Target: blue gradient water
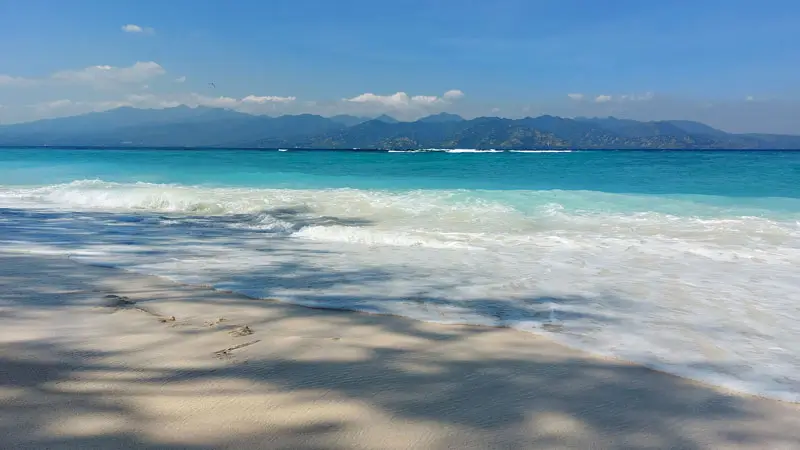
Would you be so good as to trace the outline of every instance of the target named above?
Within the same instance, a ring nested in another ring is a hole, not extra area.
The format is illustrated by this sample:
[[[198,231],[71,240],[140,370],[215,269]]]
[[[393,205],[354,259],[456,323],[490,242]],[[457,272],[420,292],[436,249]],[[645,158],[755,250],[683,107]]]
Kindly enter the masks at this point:
[[[295,303],[404,315],[420,320],[505,326],[543,334],[566,344],[748,392],[800,402],[800,191],[800,152],[425,152],[421,153],[2,149],[0,155],[0,244],[8,250],[65,253],[82,262],[108,264],[184,282],[209,284],[255,297],[272,297]]]

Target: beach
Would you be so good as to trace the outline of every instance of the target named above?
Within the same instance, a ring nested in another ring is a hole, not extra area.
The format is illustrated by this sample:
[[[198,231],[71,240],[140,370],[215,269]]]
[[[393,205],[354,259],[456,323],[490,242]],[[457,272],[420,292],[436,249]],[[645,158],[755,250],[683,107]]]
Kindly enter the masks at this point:
[[[644,2],[620,4],[545,2],[349,2],[160,2],[73,2],[67,10],[36,2],[0,2],[3,60],[0,66],[0,449],[298,450],[395,449],[800,450],[800,100],[796,91],[797,49],[779,44],[800,33],[791,4],[758,3]]]
[[[79,264],[64,256],[0,252],[0,432],[3,448],[157,448],[161,449],[264,448],[322,449],[467,448],[668,448],[791,449],[800,446],[800,406],[793,404],[738,394],[616,360],[596,357],[555,343],[533,334],[502,328],[432,324],[398,317],[321,310],[185,285],[117,269]]]

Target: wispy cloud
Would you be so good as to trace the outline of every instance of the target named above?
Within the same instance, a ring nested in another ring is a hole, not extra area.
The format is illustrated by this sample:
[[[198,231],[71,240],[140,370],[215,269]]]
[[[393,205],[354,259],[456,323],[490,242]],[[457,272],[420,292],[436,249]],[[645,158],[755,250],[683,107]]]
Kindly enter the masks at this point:
[[[292,96],[259,96],[251,94],[241,98],[237,98],[226,96],[208,96],[196,93],[191,93],[188,97],[180,96],[178,97],[181,103],[189,106],[201,106],[218,107],[256,113],[261,112],[270,112],[280,105],[287,105],[296,101],[296,97]]]
[[[628,94],[622,95],[618,98],[622,101],[646,101],[651,100],[655,97],[653,92],[646,92],[642,94]]]
[[[83,101],[67,99],[61,99],[33,104],[27,106],[36,111],[39,117],[53,117],[103,111],[125,106],[131,107],[160,109],[186,105],[192,107],[202,106],[223,108],[253,112],[259,112],[259,108],[269,104],[287,104],[294,101],[295,97],[263,96],[248,95],[242,98],[223,96],[213,97],[196,93],[165,95],[147,94],[131,94],[117,100],[93,101]],[[267,109],[262,112],[270,111]]]
[[[21,77],[17,77],[8,75],[0,74],[0,87],[5,86],[15,86],[13,87],[30,86],[36,84],[36,80]]]
[[[599,103],[603,103],[608,102],[612,100],[612,96],[608,95],[599,95],[595,98],[595,102]]]
[[[411,103],[411,98],[404,92],[398,92],[391,95],[378,95],[371,93],[366,93],[344,100],[352,103],[373,104],[377,104],[388,107],[400,108],[409,106]]]
[[[465,95],[461,90],[455,89],[454,90],[450,90],[444,93],[442,97],[446,100],[453,101],[459,100],[460,99],[464,97]]]
[[[126,67],[118,67],[106,65],[102,65],[92,66],[77,70],[68,70],[57,72],[51,75],[51,79],[62,82],[71,83],[88,84],[100,87],[116,84],[141,83],[166,73],[165,69],[156,62],[151,61],[147,62],[137,62],[130,66]]]
[[[131,106],[130,102],[124,101],[78,101],[67,99],[53,100],[55,101],[41,102],[27,106],[35,111],[38,116],[42,118],[67,116],[72,115],[103,111],[124,106]]]
[[[154,34],[155,30],[150,27],[144,27],[134,24],[126,24],[121,27],[121,30],[126,33],[145,34]]]
[[[295,101],[297,97],[291,96],[286,97],[274,96],[261,96],[249,95],[241,99],[241,102],[246,103],[266,104],[267,103],[290,103]]]
[[[584,97],[584,95],[580,93],[570,93],[566,95],[570,98],[570,99],[578,101],[578,100],[582,100]]]
[[[178,83],[184,83],[186,80],[186,76],[181,76],[177,78],[174,81]]]
[[[345,102],[379,106],[390,109],[400,110],[430,106],[438,104],[445,104],[459,100],[464,97],[464,93],[459,90],[449,90],[441,96],[431,95],[420,95],[410,96],[406,93],[401,91],[390,95],[379,95],[372,93],[366,93],[350,98],[343,99]]]
[[[119,67],[107,65],[97,65],[78,69],[62,70],[42,78],[29,78],[0,74],[0,87],[6,86],[23,87],[38,86],[48,84],[85,84],[100,88],[108,88],[116,85],[135,84],[141,84],[166,73],[165,69],[156,62],[149,61],[147,62],[137,62],[127,67]]]

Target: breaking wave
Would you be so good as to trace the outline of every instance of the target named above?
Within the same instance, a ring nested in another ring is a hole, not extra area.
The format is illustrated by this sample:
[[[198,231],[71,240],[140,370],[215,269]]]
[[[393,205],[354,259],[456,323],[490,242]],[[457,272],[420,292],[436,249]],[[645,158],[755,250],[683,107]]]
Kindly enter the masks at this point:
[[[86,262],[107,264],[190,283],[202,283],[258,297],[275,296],[294,303],[403,315],[426,321],[504,326],[547,335],[566,344],[735,389],[800,402],[800,278],[800,206],[795,198],[732,203],[709,196],[654,196],[583,191],[544,191],[285,189],[234,188],[85,180],[37,187],[0,187],[2,246],[30,251],[61,251]]]

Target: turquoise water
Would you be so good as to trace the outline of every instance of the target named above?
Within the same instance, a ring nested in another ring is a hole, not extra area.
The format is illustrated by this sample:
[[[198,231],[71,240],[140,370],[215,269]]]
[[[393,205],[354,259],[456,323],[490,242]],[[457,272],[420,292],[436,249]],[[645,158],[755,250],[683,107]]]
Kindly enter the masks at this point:
[[[541,190],[583,190],[613,193],[652,194],[716,195],[730,197],[777,197],[800,198],[800,152],[680,151],[603,151],[539,153],[453,153],[437,152],[413,153],[346,152],[320,151],[316,152],[230,151],[55,150],[3,149],[0,153],[0,175],[6,184],[64,183],[79,179],[99,178],[107,181],[169,183],[276,188],[446,189]]]
[[[800,152],[468,152],[383,153],[369,152],[91,150],[4,149],[0,151],[0,242],[12,251],[63,253],[83,262],[108,264],[189,283],[209,284],[255,297],[275,297],[293,303],[403,315],[426,321],[506,326],[546,335],[565,344],[752,393],[800,402],[800,229]]]

